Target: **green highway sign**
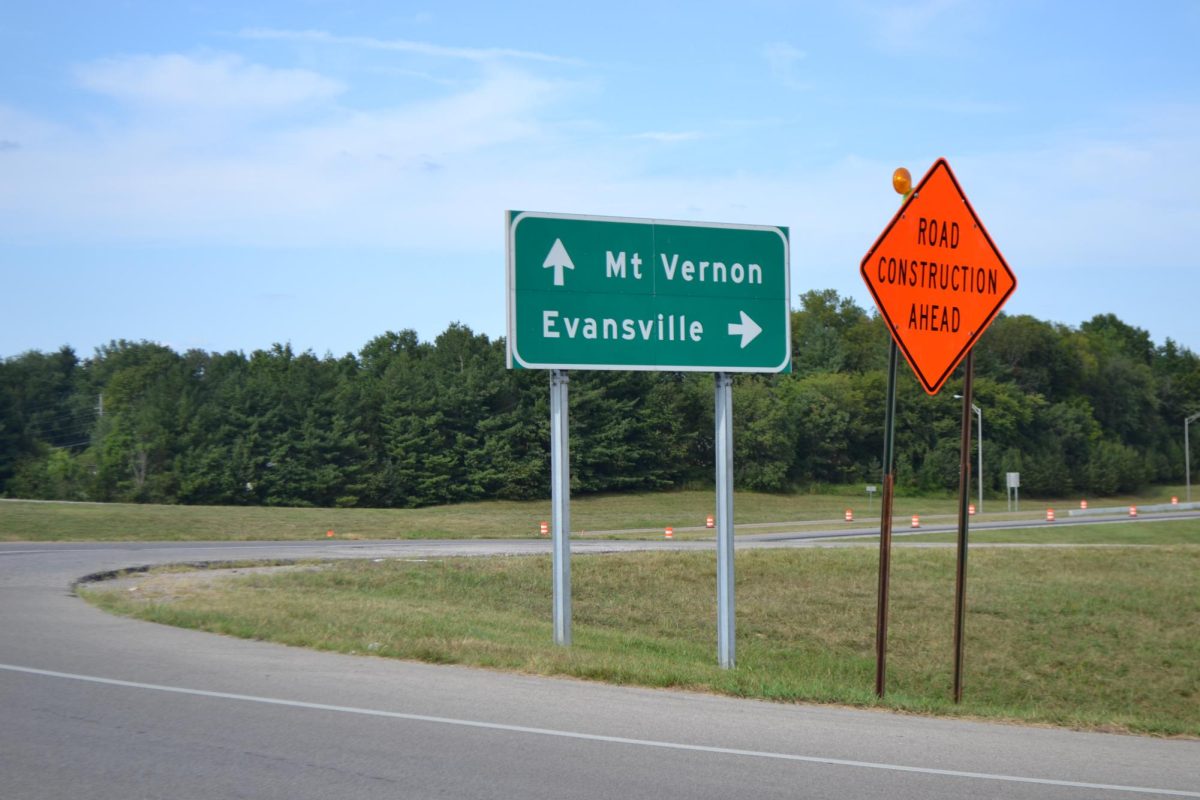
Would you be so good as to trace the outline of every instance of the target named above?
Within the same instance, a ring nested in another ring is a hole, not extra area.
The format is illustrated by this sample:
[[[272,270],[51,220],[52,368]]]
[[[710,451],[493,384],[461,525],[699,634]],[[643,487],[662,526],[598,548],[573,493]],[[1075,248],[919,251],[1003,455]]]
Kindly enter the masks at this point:
[[[785,227],[685,222],[508,211],[507,220],[508,364],[509,368],[636,370],[779,373],[790,371],[789,240]]]

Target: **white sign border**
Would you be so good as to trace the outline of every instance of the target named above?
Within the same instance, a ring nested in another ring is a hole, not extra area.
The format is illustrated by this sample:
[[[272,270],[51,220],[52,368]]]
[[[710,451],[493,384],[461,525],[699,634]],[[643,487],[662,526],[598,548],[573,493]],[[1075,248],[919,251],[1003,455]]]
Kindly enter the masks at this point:
[[[790,239],[781,226],[672,220],[667,219],[623,217],[528,211],[514,212],[508,209],[505,213],[506,237],[506,273],[507,319],[506,356],[507,368],[512,369],[516,365],[523,369],[620,371],[711,372],[782,374],[791,362]],[[785,351],[783,361],[776,367],[645,365],[624,365],[551,363],[527,362],[518,352],[515,327],[516,307],[515,273],[515,236],[518,223],[527,218],[552,219],[614,223],[691,227],[773,232],[779,236],[783,245],[784,275]]]

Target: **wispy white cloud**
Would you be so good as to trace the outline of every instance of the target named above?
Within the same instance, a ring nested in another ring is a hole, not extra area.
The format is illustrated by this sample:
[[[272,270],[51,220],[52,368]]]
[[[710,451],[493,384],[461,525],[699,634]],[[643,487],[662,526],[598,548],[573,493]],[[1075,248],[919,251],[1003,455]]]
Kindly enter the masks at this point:
[[[629,136],[630,139],[651,141],[666,144],[670,144],[697,140],[703,138],[705,135],[697,131],[647,131]]]
[[[78,240],[231,244],[426,243],[440,235],[446,218],[463,214],[495,171],[520,173],[521,167],[555,139],[542,119],[563,91],[562,85],[504,64],[486,64],[471,86],[444,91],[435,99],[368,109],[329,104],[309,109],[301,104],[333,90],[321,77],[306,72],[295,85],[292,71],[270,69],[238,59],[205,60],[166,56],[143,60],[123,59],[122,68],[91,71],[86,85],[111,97],[168,110],[198,106],[205,114],[95,114],[79,127],[57,126],[0,106],[0,137],[23,145],[4,154],[5,181],[0,183],[0,233],[28,240],[65,235]],[[254,99],[266,105],[291,103],[292,113],[266,127],[241,110]],[[174,81],[126,74],[136,64],[167,68]],[[219,92],[225,99],[206,108],[208,91]]]
[[[726,128],[716,136],[693,130],[652,129],[614,138],[561,113],[575,86],[545,76],[537,63],[478,58],[471,76],[418,102],[392,96],[387,106],[355,106],[354,93],[312,71],[271,68],[239,57],[167,55],[112,59],[90,65],[85,84],[107,98],[172,107],[209,103],[213,117],[229,117],[220,139],[202,139],[189,115],[127,115],[113,102],[76,127],[0,106],[0,140],[21,144],[0,154],[6,179],[0,183],[0,239],[306,247],[314,245],[380,246],[413,251],[489,254],[500,248],[499,221],[503,208],[791,225],[798,290],[821,285],[858,292],[857,263],[896,207],[889,181],[895,163],[835,154],[819,163],[756,169],[670,170],[656,147],[630,147],[630,139],[666,145],[694,142],[702,164],[709,144],[767,141],[742,129]],[[1175,105],[1129,111],[1138,129],[1085,136],[1074,131],[1009,150],[915,154],[909,166],[916,175],[938,155],[947,155],[1011,264],[1066,270],[1117,269],[1120,264],[1178,264],[1200,215],[1190,188],[1200,183],[1200,111]],[[293,111],[264,127],[241,111],[252,102]],[[785,61],[801,59],[784,46],[776,54]]]
[[[859,16],[864,20],[877,44],[889,52],[900,53],[929,52],[931,42],[937,42],[937,52],[959,51],[965,44],[965,38],[977,28],[978,7],[962,0],[919,0],[915,2],[889,3],[867,3],[857,6]]]
[[[763,49],[763,56],[767,61],[773,77],[785,87],[793,89],[808,89],[812,87],[810,82],[800,79],[796,72],[796,65],[806,57],[806,53],[787,43],[781,42],[766,44]]]
[[[1126,139],[1116,130],[1108,137],[1068,138],[1025,150],[974,154],[960,158],[956,170],[964,183],[968,178],[981,188],[971,195],[974,206],[991,208],[985,220],[992,232],[1000,225],[1009,243],[1000,245],[1008,258],[1057,272],[1079,272],[1083,281],[1092,270],[1163,267],[1187,263],[1186,233],[1200,223],[1200,207],[1191,188],[1200,183],[1200,164],[1193,155],[1200,146],[1200,124],[1191,132],[1153,139]]]
[[[190,131],[131,126],[99,140],[83,132],[27,140],[24,133],[9,136],[23,147],[3,153],[6,179],[0,187],[0,235],[68,237],[92,241],[162,241],[282,245],[345,244],[486,251],[497,247],[498,211],[510,208],[791,225],[798,247],[793,258],[807,285],[854,290],[855,265],[895,208],[889,180],[894,163],[848,157],[799,171],[663,175],[618,141],[575,141],[548,120],[564,88],[519,71],[503,70],[488,75],[474,87],[425,103],[372,111],[348,111],[341,118],[309,121],[294,129],[250,135],[218,151],[188,147]],[[1014,268],[1083,270],[1178,262],[1185,231],[1195,230],[1200,212],[1188,188],[1200,183],[1200,167],[1191,155],[1200,147],[1200,124],[1174,109],[1172,122],[1154,139],[1063,139],[1016,151],[915,154],[909,165],[916,175],[938,155],[948,155],[974,204]],[[685,132],[647,132],[646,141],[694,140]],[[1109,236],[1112,230],[1138,231],[1137,236]]]
[[[0,103],[0,138],[24,147],[30,146],[36,143],[56,139],[66,131],[60,124],[48,120],[19,108]]]
[[[419,81],[439,85],[445,87],[461,86],[463,80],[439,75],[428,71],[386,66],[377,66],[373,65],[363,68],[365,72],[374,75],[379,75],[391,78],[415,79]]]
[[[81,86],[126,102],[156,106],[216,109],[276,109],[333,97],[342,92],[344,87],[338,82],[308,70],[296,69],[277,69],[247,62],[239,56],[226,54],[197,57],[178,54],[129,56],[102,60],[77,67],[76,76]]]
[[[503,60],[519,60],[565,64],[580,64],[580,60],[541,52],[502,48],[474,48],[454,47],[419,41],[396,39],[381,39],[373,37],[340,35],[318,30],[284,30],[264,28],[243,29],[239,34],[243,39],[274,40],[342,46],[366,49],[407,53],[419,55],[479,62]]]
[[[929,111],[938,113],[968,116],[982,116],[1008,114],[1018,110],[1015,106],[1007,103],[950,97],[936,97],[913,95],[904,95],[896,97],[888,96],[875,100],[881,107],[905,111]]]

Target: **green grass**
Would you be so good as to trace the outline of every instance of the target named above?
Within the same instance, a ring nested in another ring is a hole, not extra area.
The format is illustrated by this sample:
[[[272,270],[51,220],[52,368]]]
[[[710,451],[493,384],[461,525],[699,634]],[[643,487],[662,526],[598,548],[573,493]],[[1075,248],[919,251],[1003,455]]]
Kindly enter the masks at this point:
[[[550,502],[546,500],[522,502],[495,501],[418,509],[345,509],[183,506],[83,503],[0,502],[0,541],[213,541],[321,539],[332,529],[338,537],[372,539],[407,538],[507,538],[535,536],[539,522],[550,520]],[[687,532],[686,528],[703,528],[706,515],[714,513],[715,498],[712,491],[682,491],[661,493],[579,497],[571,500],[572,531],[579,534],[633,529],[640,536],[658,536],[665,525],[675,527],[680,538],[709,535],[702,531]],[[785,495],[738,492],[734,502],[736,524],[747,526],[778,522],[819,523],[841,520],[845,509],[852,508],[860,523],[879,513],[879,498],[868,504],[863,493],[846,494],[849,487],[837,487],[820,494],[804,493]],[[896,498],[897,517],[919,514],[926,519],[957,514],[956,497],[948,494],[942,497]],[[1111,498],[1105,503],[1115,505],[1155,502],[1181,492],[1175,487],[1159,487],[1141,498]],[[998,510],[1001,501],[989,500],[989,508]],[[988,513],[988,518],[1004,518],[1009,515]],[[1026,512],[1027,518],[1042,511]]]
[[[575,557],[573,561],[574,645],[565,649],[552,644],[550,562],[545,557],[337,563],[320,569],[197,583],[165,591],[89,588],[82,593],[104,608],[159,622],[313,648],[659,687],[677,687],[781,701],[810,701],[1166,735],[1200,736],[1200,546],[1108,549],[1017,549],[973,551],[970,559],[964,703],[950,703],[954,550],[899,549],[893,557],[888,696],[882,704],[873,697],[876,554],[868,548],[743,551],[737,557],[737,669],[716,667],[715,560],[710,554],[650,553]]]
[[[969,543],[978,543],[1163,545],[1189,544],[1200,545],[1200,520],[1162,520],[1134,522],[1123,521],[1104,524],[1094,524],[1075,526],[1047,525],[1030,528],[1009,530],[987,530],[969,529]],[[957,532],[909,534],[894,537],[893,541],[899,545],[916,542],[957,542]]]
[[[495,501],[416,509],[355,509],[224,507],[10,501],[0,502],[0,541],[162,541],[289,540],[325,538],[328,529],[340,537],[371,539],[398,538],[493,538],[536,536],[540,521],[550,521],[550,501],[523,502]],[[711,491],[681,491],[677,492],[580,497],[571,501],[572,531],[579,534],[640,529],[644,534],[660,535],[664,526],[704,528],[706,515],[714,513],[715,497]],[[849,501],[836,495],[778,495],[738,492],[734,503],[737,524],[756,524],[787,521],[828,521],[840,519]],[[953,514],[953,498],[905,500],[915,514]]]

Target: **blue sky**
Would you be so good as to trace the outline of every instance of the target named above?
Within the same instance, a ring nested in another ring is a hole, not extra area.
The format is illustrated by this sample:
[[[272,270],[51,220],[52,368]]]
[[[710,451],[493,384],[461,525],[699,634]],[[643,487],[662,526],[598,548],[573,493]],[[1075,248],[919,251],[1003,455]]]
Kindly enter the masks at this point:
[[[1104,312],[1200,351],[1200,262],[1200,3],[852,2],[410,4],[401,2],[7,2],[0,16],[0,272],[5,322],[0,328],[0,357],[70,344],[84,357],[111,338],[150,339],[181,349],[250,351],[284,341],[319,354],[355,352],[378,333],[410,327],[429,340],[455,320],[494,337],[505,331],[504,210],[513,209],[789,226],[793,291],[832,288],[871,308],[857,265],[897,206],[890,172],[906,165],[916,178],[944,155],[1020,281],[1005,310],[1073,325]]]

